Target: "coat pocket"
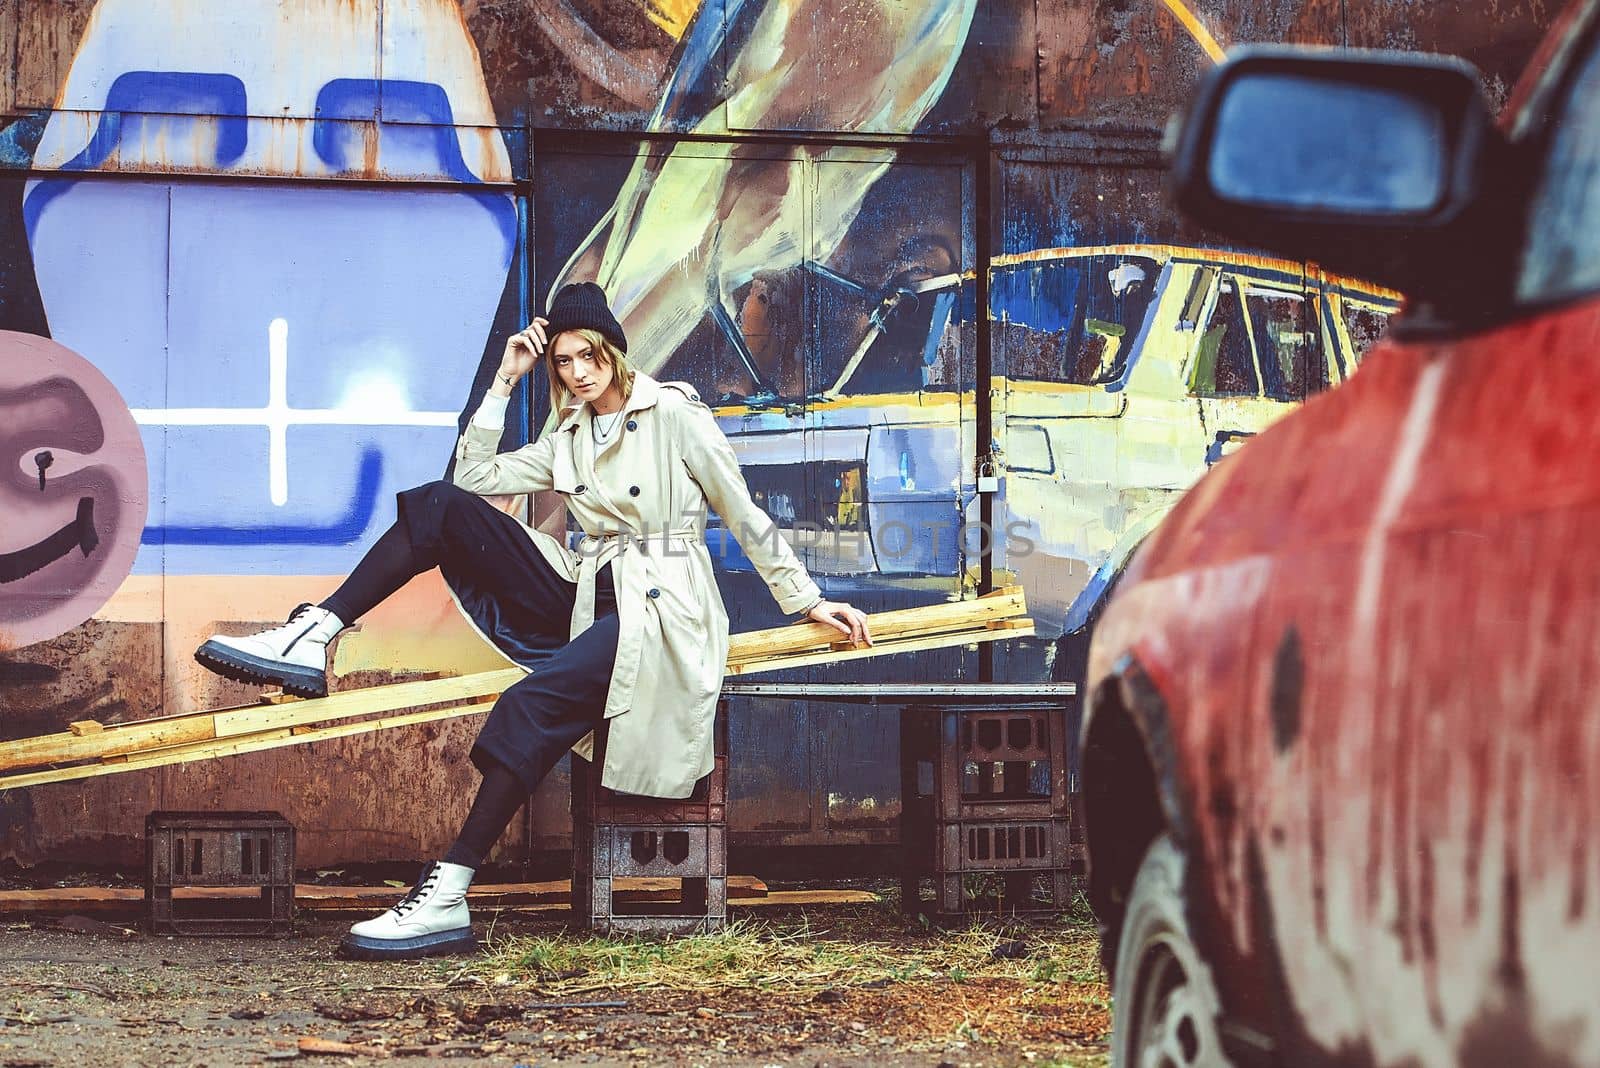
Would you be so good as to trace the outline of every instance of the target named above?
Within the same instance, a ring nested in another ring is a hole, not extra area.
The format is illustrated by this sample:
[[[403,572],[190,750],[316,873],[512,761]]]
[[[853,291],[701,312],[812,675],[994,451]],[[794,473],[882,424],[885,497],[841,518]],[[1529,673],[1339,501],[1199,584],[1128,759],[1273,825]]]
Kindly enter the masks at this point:
[[[567,496],[575,493],[580,483],[576,466],[570,443],[565,442],[558,444],[554,454],[552,466],[552,489]]]

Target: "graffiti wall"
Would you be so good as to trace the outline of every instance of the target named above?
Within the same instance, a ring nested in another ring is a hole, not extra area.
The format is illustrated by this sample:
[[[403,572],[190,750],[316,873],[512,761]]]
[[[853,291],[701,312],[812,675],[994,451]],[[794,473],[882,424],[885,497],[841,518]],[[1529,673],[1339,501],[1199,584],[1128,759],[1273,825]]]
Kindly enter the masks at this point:
[[[295,0],[0,0],[0,739],[254,701],[255,691],[202,672],[190,654],[211,632],[247,633],[327,594],[394,518],[394,491],[440,476],[505,342],[565,281],[597,280],[612,298],[642,368],[699,387],[739,452],[751,489],[831,595],[877,611],[976,595],[984,584],[1024,584],[1041,634],[992,653],[956,650],[860,662],[828,679],[1071,679],[1086,629],[1127,554],[1187,486],[1275,418],[1351,374],[1400,296],[1223,245],[1180,224],[1162,198],[1157,144],[1163,123],[1227,46],[1279,40],[1454,51],[1480,64],[1497,99],[1556,12],[1537,0],[1480,11],[1466,3],[1089,0],[1044,6],[1007,0],[718,0]],[[0,861],[133,862],[153,808],[274,808],[298,824],[303,863],[421,859],[447,845],[475,787],[469,720],[0,794]],[[898,776],[892,713],[745,701],[733,720],[735,844],[874,844],[893,841]],[[478,671],[502,662],[464,623],[439,577],[421,576],[339,640],[337,687]],[[709,536],[735,631],[781,622],[737,542],[714,523]],[[528,826],[501,842],[501,860],[566,841],[565,771],[536,794]],[[536,437],[547,418],[540,381],[518,396],[505,445]],[[501,502],[547,530],[565,525],[558,506]],[[996,475],[1001,489],[985,504],[977,474]]]

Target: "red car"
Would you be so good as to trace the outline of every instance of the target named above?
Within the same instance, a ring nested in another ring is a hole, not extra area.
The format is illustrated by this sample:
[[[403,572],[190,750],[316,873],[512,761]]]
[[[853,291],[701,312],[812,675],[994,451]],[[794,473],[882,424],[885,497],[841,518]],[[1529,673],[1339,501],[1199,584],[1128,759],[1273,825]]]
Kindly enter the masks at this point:
[[[1220,67],[1197,97],[1173,149],[1178,203],[1196,221],[1251,243],[1406,291],[1408,308],[1347,384],[1312,400],[1207,474],[1141,548],[1098,626],[1091,648],[1082,757],[1092,895],[1114,984],[1115,1065],[1600,1066],[1600,1],[1586,0],[1565,13],[1495,124],[1471,68],[1451,60],[1380,53],[1253,50]]]

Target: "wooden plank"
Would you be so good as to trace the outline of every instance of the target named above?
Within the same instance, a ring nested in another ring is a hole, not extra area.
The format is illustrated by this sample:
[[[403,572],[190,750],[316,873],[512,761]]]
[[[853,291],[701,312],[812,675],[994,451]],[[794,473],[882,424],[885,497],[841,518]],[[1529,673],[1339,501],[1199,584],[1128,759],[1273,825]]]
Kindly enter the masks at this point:
[[[190,760],[206,759],[476,713],[489,707],[479,704],[359,721],[357,717],[376,716],[403,708],[495,696],[525,676],[519,667],[464,676],[408,682],[339,693],[323,698],[217,710],[90,729],[86,720],[67,732],[9,742],[0,748],[0,771],[82,761],[101,763],[0,777],[0,789],[58,782]],[[1013,587],[973,600],[874,615],[874,646],[857,648],[832,640],[837,633],[825,623],[752,632],[737,637],[743,643],[738,656],[730,654],[727,673],[732,676],[968,644],[1033,633],[1031,620],[1013,618],[1025,608],[1021,587]],[[336,729],[320,725],[332,720],[355,720]]]
[[[976,599],[880,613],[869,615],[869,624],[875,641],[882,642],[898,637],[931,634],[965,627],[982,626],[986,621],[1023,616],[1026,612],[1025,597],[1018,587]],[[769,657],[797,653],[813,653],[837,644],[849,649],[848,643],[840,642],[838,632],[827,624],[811,623],[744,633],[730,638],[729,666]]]
[[[833,663],[901,652],[919,651],[1027,636],[1034,633],[1033,620],[1007,621],[1014,625],[1009,629],[991,629],[927,636],[886,643],[880,642],[869,648],[824,651],[779,657],[728,667],[728,677],[737,677],[789,668]]]
[[[97,733],[80,735],[67,732],[11,741],[0,747],[0,771],[143,752],[152,749],[255,733],[268,729],[371,714],[427,704],[465,700],[499,693],[526,674],[516,667],[464,676],[402,683],[337,693],[324,698],[294,701],[290,703],[196,712],[159,719],[112,725]]]
[[[876,903],[880,896],[869,891],[836,889],[832,890],[781,891],[770,892],[760,897],[734,899],[730,893],[730,905],[770,907],[775,906],[786,906],[791,907],[815,905],[857,904]]]
[[[917,635],[979,625],[989,620],[1020,616],[1026,613],[1025,598],[1020,593],[999,597],[989,597],[873,614],[868,617],[874,640]],[[840,642],[839,632],[826,624],[813,622],[801,625],[750,632],[734,636],[730,641],[730,661],[791,652],[813,651],[821,646]]]
[[[513,907],[533,904],[566,903],[570,901],[570,883],[567,879],[530,883],[473,885],[468,892],[469,904],[474,907]],[[387,886],[364,886],[352,887],[296,884],[296,903],[298,907],[316,909],[369,908],[392,904],[403,891]],[[676,898],[680,891],[679,880],[665,878],[616,879],[614,884],[625,900],[659,900]],[[729,898],[751,898],[767,896],[768,890],[765,883],[753,876],[739,875],[727,878],[727,890]]]
[[[497,695],[524,677],[527,673],[517,666],[494,671],[439,679],[400,683],[338,693],[325,697],[269,706],[245,707],[215,714],[216,738],[223,738],[248,734],[265,729],[355,717],[420,705]]]
[[[487,712],[494,703],[489,702],[331,725],[297,733],[291,728],[259,732],[255,735],[175,746],[123,758],[117,763],[101,763],[0,776],[0,790],[74,780],[197,760],[235,755],[449,718]]]
[[[0,746],[0,771],[33,766],[131,753],[154,747],[198,741],[215,737],[211,713],[197,713],[192,715],[109,726],[103,731],[81,735],[67,732],[9,741]]]

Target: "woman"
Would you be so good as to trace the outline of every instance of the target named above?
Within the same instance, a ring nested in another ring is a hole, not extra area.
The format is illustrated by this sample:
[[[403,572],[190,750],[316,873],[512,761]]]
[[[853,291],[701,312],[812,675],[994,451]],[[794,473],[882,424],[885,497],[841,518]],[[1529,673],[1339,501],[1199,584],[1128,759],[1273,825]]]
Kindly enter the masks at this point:
[[[297,608],[286,625],[246,638],[212,637],[195,652],[198,662],[233,679],[281,684],[289,693],[324,694],[328,645],[335,635],[419,572],[438,565],[466,611],[501,649],[532,672],[499,697],[470,753],[484,778],[460,835],[441,861],[429,865],[407,897],[379,917],[356,924],[342,945],[347,953],[370,958],[431,955],[474,946],[464,895],[473,875],[520,805],[569,747],[590,757],[595,727],[607,726],[603,784],[620,792],[681,799],[712,766],[712,726],[728,651],[728,623],[702,534],[706,506],[716,508],[784,611],[831,625],[855,642],[871,642],[865,614],[849,605],[826,600],[764,512],[751,499],[730,445],[691,386],[658,382],[627,364],[626,338],[597,284],[564,286],[543,318],[509,339],[493,383],[457,446],[454,486],[440,481],[398,494],[398,518],[330,598]],[[544,355],[554,410],[563,416],[554,430],[515,452],[496,454],[511,390]],[[575,550],[518,522],[477,496],[551,490],[562,493],[585,535]]]

